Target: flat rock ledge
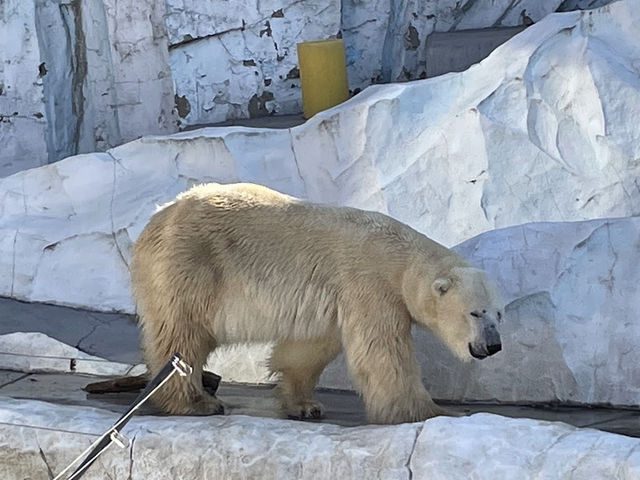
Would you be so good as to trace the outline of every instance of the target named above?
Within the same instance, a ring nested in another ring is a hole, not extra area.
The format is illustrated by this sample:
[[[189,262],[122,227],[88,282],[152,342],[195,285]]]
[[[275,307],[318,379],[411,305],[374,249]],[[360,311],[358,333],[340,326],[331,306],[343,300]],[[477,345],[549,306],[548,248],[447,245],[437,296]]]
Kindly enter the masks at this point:
[[[91,355],[39,332],[16,332],[0,336],[0,368],[13,371],[20,372],[77,373],[101,376],[135,376],[146,372],[146,366],[142,364],[130,364],[112,361],[96,356]]]
[[[534,478],[557,479],[640,479],[640,439],[530,419],[512,419],[490,414],[476,414],[460,418],[440,417],[421,423],[384,426],[343,427],[332,425],[239,416],[207,417],[135,417],[123,431],[131,441],[127,451],[112,447],[103,454],[84,477],[88,480],[110,478],[138,480],[168,479],[233,478],[321,479],[325,478],[444,479],[513,479]],[[0,397],[0,462],[3,478],[39,480],[49,479],[59,472],[117,419],[117,415],[99,409],[56,405],[37,401],[17,400]]]

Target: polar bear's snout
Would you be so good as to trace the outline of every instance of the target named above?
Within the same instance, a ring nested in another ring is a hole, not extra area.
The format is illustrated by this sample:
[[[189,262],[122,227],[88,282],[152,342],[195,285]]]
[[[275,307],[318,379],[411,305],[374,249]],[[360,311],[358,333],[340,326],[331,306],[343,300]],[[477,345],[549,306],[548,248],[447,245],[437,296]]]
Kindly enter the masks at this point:
[[[501,351],[502,347],[501,340],[495,321],[483,314],[479,315],[472,311],[472,315],[480,324],[479,333],[476,341],[469,343],[469,353],[475,358],[482,359]]]

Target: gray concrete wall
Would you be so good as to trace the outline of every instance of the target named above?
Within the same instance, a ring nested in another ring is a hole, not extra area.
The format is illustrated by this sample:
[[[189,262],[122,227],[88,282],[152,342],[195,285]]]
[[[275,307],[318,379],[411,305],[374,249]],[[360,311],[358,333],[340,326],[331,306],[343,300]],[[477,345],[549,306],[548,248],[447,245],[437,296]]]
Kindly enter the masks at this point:
[[[497,47],[526,28],[525,26],[500,28],[477,29],[453,32],[434,32],[426,39],[425,64],[427,78],[450,72],[461,72],[484,59]]]

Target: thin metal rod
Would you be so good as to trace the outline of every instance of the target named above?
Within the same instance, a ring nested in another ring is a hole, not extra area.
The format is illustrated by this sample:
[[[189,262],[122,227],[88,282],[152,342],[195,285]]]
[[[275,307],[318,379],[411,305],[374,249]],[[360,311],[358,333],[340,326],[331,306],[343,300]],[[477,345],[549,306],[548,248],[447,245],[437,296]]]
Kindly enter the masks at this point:
[[[124,415],[113,425],[80,454],[76,459],[57,475],[53,480],[61,480],[63,475],[73,466],[81,460],[104,439],[115,431],[117,432],[119,427],[127,422],[134,412],[140,408],[149,398],[178,372],[178,366],[173,362],[173,368],[169,374],[154,388],[144,397],[140,401],[133,405],[129,411]],[[79,470],[73,473],[67,480],[72,480],[79,477],[93,462],[101,454],[112,444],[110,442],[106,447],[96,454],[94,458]]]

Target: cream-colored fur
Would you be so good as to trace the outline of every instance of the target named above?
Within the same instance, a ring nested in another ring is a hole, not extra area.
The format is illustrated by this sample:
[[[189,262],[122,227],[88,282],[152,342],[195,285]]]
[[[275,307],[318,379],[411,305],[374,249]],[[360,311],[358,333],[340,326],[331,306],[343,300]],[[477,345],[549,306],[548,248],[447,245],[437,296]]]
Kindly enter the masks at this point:
[[[410,329],[412,320],[434,331],[462,359],[469,358],[469,345],[482,335],[469,312],[483,310],[496,315],[502,305],[481,271],[471,268],[460,256],[401,223],[379,213],[313,204],[252,184],[219,185],[211,184],[194,187],[154,214],[134,246],[132,277],[142,331],[144,352],[151,373],[156,373],[173,352],[180,352],[195,369],[189,384],[180,379],[171,380],[158,394],[158,403],[166,412],[182,414],[210,414],[223,412],[222,402],[202,391],[201,369],[209,353],[220,344],[276,341],[270,367],[283,375],[276,391],[286,414],[305,418],[322,416],[322,407],[313,400],[313,389],[322,370],[343,349],[354,385],[362,395],[371,422],[390,423],[422,420],[443,412],[425,391],[414,355]]]

